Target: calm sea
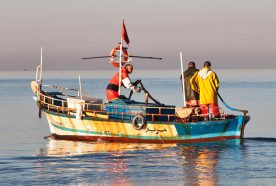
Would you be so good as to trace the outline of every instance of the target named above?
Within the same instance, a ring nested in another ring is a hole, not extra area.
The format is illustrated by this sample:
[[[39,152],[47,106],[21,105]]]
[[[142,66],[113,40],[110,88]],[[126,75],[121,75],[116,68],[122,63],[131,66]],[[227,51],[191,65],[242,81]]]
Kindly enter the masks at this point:
[[[0,72],[0,124],[1,128],[0,139],[0,185],[88,185],[92,184],[121,185],[236,185],[276,185],[276,179],[276,87],[276,69],[248,69],[240,70],[216,70],[221,82],[220,94],[230,106],[249,110],[251,120],[246,127],[245,133],[246,139],[242,145],[236,140],[207,143],[157,145],[149,144],[95,143],[63,141],[58,141],[46,138],[49,134],[49,129],[45,116],[38,120],[38,111],[29,86],[31,80],[35,78],[35,72]],[[159,101],[168,104],[182,105],[179,71],[168,71],[135,71],[131,76],[133,80],[140,78],[151,94]],[[72,88],[78,88],[78,74],[82,77],[83,90],[95,97],[105,98],[105,87],[114,72],[110,71],[50,72],[44,72],[44,82],[48,84],[60,85]],[[143,95],[134,95],[134,99],[144,101]]]

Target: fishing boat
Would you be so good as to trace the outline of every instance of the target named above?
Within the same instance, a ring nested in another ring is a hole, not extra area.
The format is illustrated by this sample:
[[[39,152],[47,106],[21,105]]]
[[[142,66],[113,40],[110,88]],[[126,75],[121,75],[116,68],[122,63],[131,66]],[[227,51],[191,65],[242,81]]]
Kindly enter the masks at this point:
[[[43,112],[48,121],[52,138],[56,139],[86,141],[126,142],[141,143],[179,143],[202,142],[232,139],[243,139],[245,126],[250,119],[247,110],[236,109],[231,107],[219,96],[223,104],[229,109],[241,113],[235,115],[221,112],[221,118],[215,118],[211,113],[206,116],[200,113],[199,108],[194,108],[185,107],[178,108],[174,105],[165,105],[156,100],[147,90],[141,82],[136,83],[145,94],[145,102],[139,102],[132,99],[132,90],[128,96],[121,99],[117,99],[110,101],[104,102],[102,98],[96,98],[86,95],[82,95],[82,90],[81,81],[79,78],[79,89],[72,89],[54,85],[47,85],[42,82],[42,49],[41,51],[41,61],[36,70],[36,79],[31,82],[31,87],[34,94],[34,99],[39,107],[39,118]],[[124,63],[129,63],[132,56],[129,53],[125,56],[122,45],[122,41],[125,39],[122,30],[121,44],[118,57],[120,60],[116,63],[113,56],[108,56],[115,67],[119,67],[119,72]],[[66,91],[73,91],[76,95],[70,95],[63,93]],[[181,65],[182,63],[182,54],[181,56]]]

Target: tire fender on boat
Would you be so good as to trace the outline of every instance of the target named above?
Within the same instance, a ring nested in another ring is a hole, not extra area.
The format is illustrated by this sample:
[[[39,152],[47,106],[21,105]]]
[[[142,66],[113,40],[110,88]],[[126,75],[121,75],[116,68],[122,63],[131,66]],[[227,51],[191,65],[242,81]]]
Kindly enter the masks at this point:
[[[132,124],[135,129],[138,130],[139,130],[143,129],[146,125],[146,121],[144,116],[140,114],[137,114],[132,120]]]

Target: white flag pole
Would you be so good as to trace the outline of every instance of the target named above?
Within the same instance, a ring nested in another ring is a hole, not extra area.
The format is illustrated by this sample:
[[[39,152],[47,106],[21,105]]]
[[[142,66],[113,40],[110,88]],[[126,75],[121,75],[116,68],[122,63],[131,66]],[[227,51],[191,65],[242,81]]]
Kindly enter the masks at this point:
[[[181,72],[182,80],[181,78],[182,82],[182,89],[183,99],[183,103],[184,107],[186,107],[186,103],[185,90],[184,78],[183,67],[183,61],[182,52],[180,52],[180,56],[181,66]]]
[[[81,101],[82,99],[82,87],[81,80],[81,76],[79,74],[79,94]]]
[[[43,49],[41,46],[41,54],[40,67],[40,84],[42,84],[42,77],[43,63]]]
[[[122,71],[122,36],[121,38],[120,51],[119,64],[120,62],[119,67],[119,89],[118,92],[120,96],[121,93],[121,83],[122,79],[121,75]]]

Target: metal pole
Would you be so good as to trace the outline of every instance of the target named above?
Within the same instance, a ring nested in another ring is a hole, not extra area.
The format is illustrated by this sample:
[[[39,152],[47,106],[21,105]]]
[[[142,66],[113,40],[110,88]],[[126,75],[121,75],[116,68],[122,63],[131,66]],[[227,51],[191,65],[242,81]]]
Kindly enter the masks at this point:
[[[79,94],[81,100],[82,98],[82,89],[81,78],[79,74],[79,90],[80,88],[79,92],[80,90]]]
[[[120,52],[119,63],[120,61],[119,70],[119,89],[118,92],[120,96],[121,93],[121,83],[122,79],[121,75],[122,67],[122,37],[121,37]]]
[[[40,81],[39,90],[37,93],[37,97],[39,106],[39,113],[38,111],[39,118],[41,118],[42,108],[40,97],[39,95],[38,97],[38,92],[40,93],[40,92],[42,88],[42,71],[43,65],[42,67],[43,60],[42,62],[43,56],[43,49],[41,46],[41,56],[40,71]],[[45,97],[43,98],[45,99]],[[43,101],[45,102],[45,100]]]
[[[184,78],[183,67],[183,61],[182,52],[180,52],[180,56],[181,66],[181,72],[182,80],[181,78],[182,82],[182,89],[183,99],[183,103],[184,107],[186,107],[186,103],[185,90]]]
[[[41,46],[41,58],[40,71],[40,83],[42,86],[42,73],[43,65],[42,67],[43,59],[43,49]]]
[[[40,70],[40,65],[38,65],[36,71],[36,82],[40,81],[40,79],[38,79],[38,70]]]

